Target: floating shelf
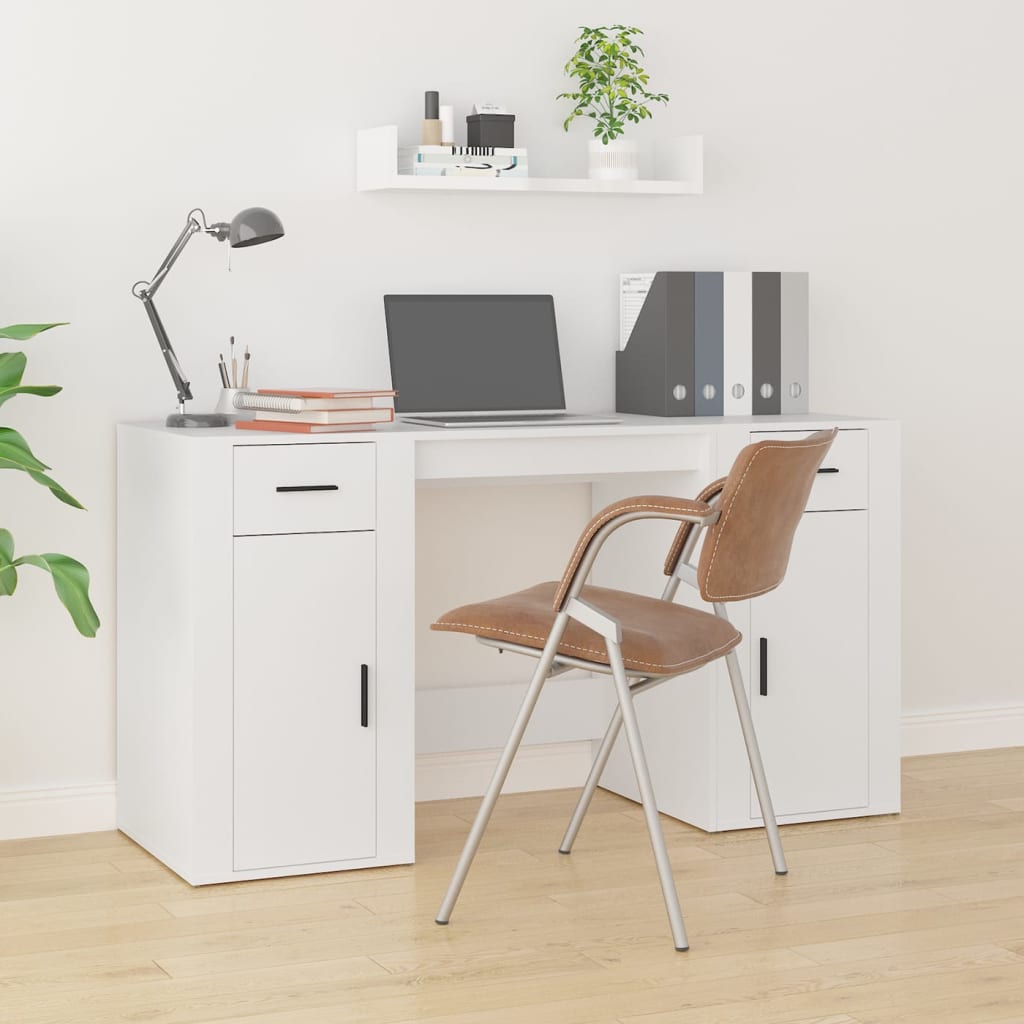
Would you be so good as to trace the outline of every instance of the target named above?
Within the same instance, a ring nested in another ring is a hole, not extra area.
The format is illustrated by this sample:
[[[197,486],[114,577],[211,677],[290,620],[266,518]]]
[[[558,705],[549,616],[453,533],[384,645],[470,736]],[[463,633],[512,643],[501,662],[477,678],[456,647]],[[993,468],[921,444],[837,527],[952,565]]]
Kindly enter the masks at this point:
[[[359,131],[357,137],[357,191],[405,190],[409,191],[516,192],[546,192],[653,195],[694,195],[703,193],[703,136],[687,136],[675,139],[659,152],[658,178],[621,181],[605,181],[586,178],[555,178],[533,177],[518,178],[450,177],[426,177],[398,173],[398,129],[395,124]]]

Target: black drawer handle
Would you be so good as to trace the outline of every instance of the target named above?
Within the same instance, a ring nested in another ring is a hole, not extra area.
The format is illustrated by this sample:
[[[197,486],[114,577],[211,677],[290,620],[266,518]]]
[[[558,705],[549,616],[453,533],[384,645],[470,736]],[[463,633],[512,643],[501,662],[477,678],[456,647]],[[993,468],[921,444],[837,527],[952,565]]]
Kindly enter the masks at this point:
[[[365,728],[368,727],[369,697],[368,688],[368,664],[361,664],[361,726]]]
[[[822,467],[817,470],[817,474],[837,474],[841,471],[836,467]]]
[[[760,664],[759,691],[761,696],[768,696],[768,660],[767,651],[768,643],[767,638],[761,637],[759,642],[760,654]]]
[[[329,491],[339,491],[339,486],[335,484],[318,484],[316,485],[277,486],[276,491],[280,493],[306,492]]]

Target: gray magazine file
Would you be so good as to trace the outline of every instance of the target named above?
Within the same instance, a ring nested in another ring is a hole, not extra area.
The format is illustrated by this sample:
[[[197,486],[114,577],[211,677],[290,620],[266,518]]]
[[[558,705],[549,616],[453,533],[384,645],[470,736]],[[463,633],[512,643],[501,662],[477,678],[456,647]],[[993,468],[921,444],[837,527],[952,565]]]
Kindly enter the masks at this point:
[[[665,271],[653,273],[620,275],[620,349],[616,356],[616,411],[661,416],[773,415],[808,411],[808,274],[797,272],[711,272]]]

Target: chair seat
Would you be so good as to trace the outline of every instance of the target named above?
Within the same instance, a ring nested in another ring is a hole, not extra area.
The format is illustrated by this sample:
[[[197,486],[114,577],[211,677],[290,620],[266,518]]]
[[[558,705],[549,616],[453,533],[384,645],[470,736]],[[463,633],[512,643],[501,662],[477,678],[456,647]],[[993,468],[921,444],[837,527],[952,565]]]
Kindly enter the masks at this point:
[[[742,636],[728,621],[690,607],[608,588],[585,586],[579,597],[620,622],[622,633],[621,649],[626,669],[643,675],[673,675],[691,671],[726,654],[740,643]],[[510,595],[459,607],[441,616],[430,628],[436,630],[456,632],[542,649],[555,619],[553,603],[558,583],[553,580]],[[610,664],[602,636],[571,618],[558,650],[561,654],[605,665]]]

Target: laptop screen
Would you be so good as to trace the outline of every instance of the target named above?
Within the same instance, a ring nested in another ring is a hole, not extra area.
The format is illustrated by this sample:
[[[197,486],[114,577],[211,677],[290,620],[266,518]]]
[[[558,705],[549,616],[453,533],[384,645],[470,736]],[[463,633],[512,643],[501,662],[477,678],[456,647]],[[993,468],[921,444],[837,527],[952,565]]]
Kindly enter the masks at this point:
[[[393,387],[398,391],[394,406],[400,413],[557,410],[564,409],[564,393],[552,295],[385,295],[384,302]]]

